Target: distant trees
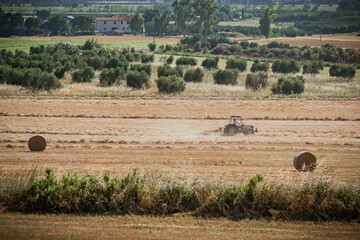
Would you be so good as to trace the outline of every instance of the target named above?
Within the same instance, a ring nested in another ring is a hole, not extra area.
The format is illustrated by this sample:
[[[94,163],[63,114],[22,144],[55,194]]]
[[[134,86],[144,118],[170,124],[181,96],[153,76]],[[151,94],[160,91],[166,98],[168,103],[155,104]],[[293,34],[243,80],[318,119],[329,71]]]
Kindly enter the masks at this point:
[[[300,66],[298,62],[293,60],[289,61],[286,61],[278,60],[274,62],[272,66],[272,71],[275,73],[295,73],[300,72]]]
[[[194,0],[193,4],[195,16],[199,16],[198,23],[199,21],[200,29],[203,29],[203,33],[206,37],[210,32],[213,26],[220,22],[219,18],[216,16],[216,12],[218,8],[217,4],[212,0]]]
[[[35,31],[41,26],[42,22],[40,18],[36,17],[30,17],[25,20],[25,24],[26,34],[30,36],[35,34]]]
[[[144,19],[142,15],[138,12],[136,14],[131,17],[131,20],[129,25],[134,34],[136,34],[143,31],[144,21]]]
[[[322,61],[311,61],[313,62],[308,62],[303,64],[303,74],[319,74],[321,70],[325,69],[324,68],[324,65]]]
[[[4,13],[0,7],[0,37],[8,37],[14,34],[17,29],[21,29],[24,23],[24,20],[21,14],[19,13],[11,14],[13,13]]]
[[[63,18],[59,15],[52,16],[54,17],[49,18],[47,25],[48,25],[48,28],[52,35],[59,35],[64,34],[68,32],[68,25],[65,19]]]
[[[192,5],[190,0],[175,0],[174,2],[173,0],[172,6],[174,10],[174,14],[175,22],[180,31],[185,35],[185,34],[187,30],[187,22],[192,20],[192,19],[194,15],[192,8]]]
[[[271,24],[274,19],[275,19],[276,15],[276,11],[272,9],[268,8],[266,8],[266,9],[263,16],[260,20],[259,23],[260,23],[260,27],[259,27],[262,34],[268,38],[270,34],[271,30]]]
[[[354,78],[354,77],[356,73],[356,69],[353,65],[341,64],[333,64],[330,68],[329,70],[330,76],[341,77],[346,78],[350,78],[348,79]]]
[[[72,26],[74,32],[77,31],[85,32],[86,31],[92,32],[95,30],[95,26],[93,24],[93,20],[91,17],[85,16],[75,16],[75,18],[70,21],[70,23]]]
[[[214,75],[214,80],[216,84],[229,85],[235,85],[238,83],[237,79],[238,75],[238,71],[234,69],[227,69],[223,70],[218,70]]]
[[[36,16],[43,20],[48,20],[46,19],[50,18],[50,11],[48,10],[42,9],[44,10],[40,10],[36,11]]]

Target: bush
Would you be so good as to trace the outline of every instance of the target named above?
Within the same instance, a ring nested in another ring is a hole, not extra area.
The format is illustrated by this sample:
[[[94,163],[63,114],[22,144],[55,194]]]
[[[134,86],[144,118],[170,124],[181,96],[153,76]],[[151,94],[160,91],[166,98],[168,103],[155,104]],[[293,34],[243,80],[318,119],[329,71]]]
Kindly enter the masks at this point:
[[[322,61],[314,61],[312,62],[308,62],[303,64],[303,74],[319,74],[321,69],[322,71],[324,67],[324,65]]]
[[[179,77],[182,77],[183,75],[183,70],[181,66],[177,66],[174,68],[167,64],[164,65],[159,67],[158,70],[158,76],[159,78],[163,76],[166,77],[171,75],[175,75]]]
[[[145,71],[150,77],[151,75],[151,65],[143,64],[134,64],[136,65],[131,65],[130,70],[133,71],[139,71],[137,72]]]
[[[115,84],[117,80],[123,78],[125,73],[124,70],[118,67],[119,68],[114,68],[106,69],[108,68],[103,69],[99,76],[100,82],[101,85],[105,86],[109,86]]]
[[[272,66],[272,71],[275,73],[295,73],[300,72],[300,66],[298,62],[294,60],[288,61],[280,60],[278,60],[274,62]]]
[[[140,72],[136,71],[131,71],[127,73],[126,77],[127,85],[128,87],[132,87],[138,89],[140,89],[144,87],[146,88],[149,87],[149,75],[144,71]]]
[[[227,60],[226,65],[226,69],[236,69],[242,72],[246,70],[246,66],[247,64],[245,60],[243,59],[231,59],[231,58]]]
[[[227,69],[223,70],[218,70],[214,75],[214,80],[216,84],[231,85],[236,85],[237,83],[238,71],[234,69]]]
[[[150,51],[155,51],[157,45],[154,43],[150,43],[149,42],[148,47]]]
[[[94,78],[95,74],[95,73],[92,67],[87,67],[82,70],[79,70],[73,73],[72,78],[73,81],[76,82],[89,82]]]
[[[279,78],[277,83],[273,85],[271,89],[274,94],[284,94],[288,95],[293,94],[299,94],[303,92],[304,90],[305,78],[304,80],[303,76],[298,76],[294,77],[283,77]]]
[[[185,82],[202,82],[204,77],[204,72],[199,68],[195,69],[191,69],[185,72],[184,78]]]
[[[213,58],[205,58],[207,59],[203,60],[202,65],[205,69],[206,68],[210,69],[215,68],[215,69],[219,67],[218,66],[219,58],[217,57]]]
[[[10,66],[6,65],[1,65],[0,68],[0,83],[5,83],[9,78],[11,70],[12,70]]]
[[[260,87],[265,88],[267,84],[267,80],[268,76],[266,73],[261,72],[257,74],[252,74],[250,73],[247,75],[245,83],[246,87],[246,88],[250,88],[254,91],[258,90]]]
[[[353,65],[343,64],[334,64],[329,68],[330,76],[341,77],[346,78],[350,78],[350,79],[354,78],[355,74],[356,74],[356,70],[354,66]]]
[[[250,70],[252,72],[256,72],[260,71],[267,72],[269,69],[269,63],[267,62],[262,63],[258,60],[255,60]]]
[[[176,65],[185,65],[196,66],[197,64],[197,60],[195,58],[189,57],[181,57],[176,60]]]
[[[63,78],[66,71],[66,67],[62,66],[64,67],[60,67],[56,68],[55,72],[54,73],[55,76],[59,79]]]
[[[141,62],[144,63],[154,62],[154,54],[149,55],[145,54],[142,54],[141,57]]]
[[[94,70],[102,70],[104,66],[104,60],[102,58],[98,57],[92,57],[88,59],[87,60],[87,64],[90,66],[94,68]]]
[[[186,84],[183,79],[178,77],[174,75],[171,75],[167,77],[161,77],[156,81],[158,89],[160,93],[176,93],[183,92],[185,89]]]
[[[174,57],[173,56],[169,56],[166,60],[167,65],[168,64],[172,64],[174,59]]]

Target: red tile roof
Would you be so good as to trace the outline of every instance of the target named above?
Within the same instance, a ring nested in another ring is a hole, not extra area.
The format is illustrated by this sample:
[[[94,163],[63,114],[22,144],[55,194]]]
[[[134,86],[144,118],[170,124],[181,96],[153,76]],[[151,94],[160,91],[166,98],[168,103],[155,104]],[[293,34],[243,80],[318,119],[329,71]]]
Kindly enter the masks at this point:
[[[95,19],[95,21],[129,21],[131,20],[131,16],[113,16],[111,17],[100,17]]]

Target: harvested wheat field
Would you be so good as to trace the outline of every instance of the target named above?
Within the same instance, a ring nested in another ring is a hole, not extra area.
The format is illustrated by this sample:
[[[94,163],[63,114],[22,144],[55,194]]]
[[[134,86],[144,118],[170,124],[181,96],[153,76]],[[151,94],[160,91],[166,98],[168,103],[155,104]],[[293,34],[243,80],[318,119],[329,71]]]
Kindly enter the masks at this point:
[[[316,171],[331,171],[332,175],[340,180],[348,182],[360,182],[360,109],[359,100],[325,100],[285,99],[261,100],[188,100],[171,99],[165,100],[147,99],[129,100],[105,99],[72,99],[26,98],[3,98],[0,102],[1,143],[0,155],[1,171],[14,173],[32,169],[36,166],[41,173],[45,167],[52,166],[58,175],[68,172],[99,174],[108,171],[116,175],[122,175],[136,168],[169,176],[203,177],[216,179],[223,178],[229,181],[242,182],[257,173],[263,174],[268,180],[296,178],[305,176],[295,170],[291,161],[298,151],[311,151],[317,158],[319,166]],[[252,124],[260,131],[254,135],[223,136],[216,132],[207,132],[226,125],[230,114],[240,114],[244,116],[246,124]],[[30,152],[27,145],[28,138],[37,134],[43,135],[47,141],[47,149],[43,152]]]
[[[88,99],[32,97],[2,97],[0,101],[0,174],[8,176],[26,175],[34,168],[42,177],[45,167],[53,167],[57,176],[67,173],[76,173],[81,177],[87,173],[98,175],[109,172],[114,176],[123,176],[136,168],[140,173],[149,173],[176,179],[203,179],[242,184],[258,173],[264,176],[265,182],[283,182],[295,184],[313,176],[326,176],[358,186],[360,182],[360,107],[358,99],[327,100],[307,99],[200,100],[188,99],[116,99],[96,98]],[[208,219],[195,217],[190,214],[182,213],[164,217],[134,215],[118,216],[38,215],[11,213],[0,213],[0,239],[47,239],[51,238],[68,239],[240,239],[340,239],[359,239],[359,222],[326,222],[320,223],[297,221],[287,222],[266,220],[231,220],[223,218]],[[245,123],[256,126],[259,132],[254,135],[223,136],[216,132],[207,132],[224,126],[230,114],[243,114]],[[308,151],[316,155],[318,167],[312,172],[298,172],[293,165],[293,157],[300,151]],[[44,152],[31,152],[28,147],[28,138],[38,134],[43,135],[48,143]]]
[[[360,49],[360,37],[352,36],[322,36],[322,38],[320,41],[320,36],[313,36],[311,37],[307,37],[285,38],[279,38],[267,39],[256,41],[261,45],[269,43],[273,41],[279,42],[282,43],[287,43],[294,46],[303,46],[307,45],[313,47],[320,47],[323,45],[327,44],[331,44],[337,47],[346,48]]]

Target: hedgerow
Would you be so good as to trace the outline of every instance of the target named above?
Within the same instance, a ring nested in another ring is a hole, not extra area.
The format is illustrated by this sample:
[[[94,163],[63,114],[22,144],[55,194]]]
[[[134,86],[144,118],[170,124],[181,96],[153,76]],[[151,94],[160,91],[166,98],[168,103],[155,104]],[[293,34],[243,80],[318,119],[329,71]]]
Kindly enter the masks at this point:
[[[27,178],[19,176],[16,180],[5,176],[0,176],[0,205],[3,210],[27,213],[52,213],[59,214],[66,213],[127,214],[146,214],[159,215],[188,212],[196,216],[228,217],[233,218],[246,218],[259,217],[290,220],[358,220],[360,216],[360,187],[340,183],[326,176],[320,175],[315,175],[295,183],[263,182],[264,177],[258,174],[250,178],[248,182],[242,185],[225,183],[220,181],[196,180],[175,180],[147,174],[141,175],[135,170],[121,178],[112,177],[109,173],[98,176],[87,174],[83,177],[66,173],[61,177],[56,177],[51,168],[46,168],[44,177],[37,177],[33,175]]]

